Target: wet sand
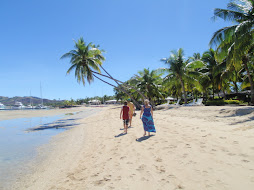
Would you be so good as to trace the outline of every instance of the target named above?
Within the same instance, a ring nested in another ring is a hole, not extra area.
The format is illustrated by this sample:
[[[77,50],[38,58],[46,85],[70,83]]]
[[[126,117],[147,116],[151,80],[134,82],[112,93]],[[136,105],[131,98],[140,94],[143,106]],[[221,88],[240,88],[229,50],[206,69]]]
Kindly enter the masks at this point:
[[[50,143],[40,148],[37,161],[31,163],[31,171],[29,175],[23,176],[13,185],[13,189],[38,189],[42,190],[55,189],[148,189],[165,189],[169,190],[182,189],[193,190],[201,189],[252,190],[254,186],[254,107],[232,107],[228,106],[214,107],[185,107],[171,107],[153,112],[157,133],[149,137],[142,137],[143,133],[142,123],[139,117],[139,111],[133,121],[133,125],[125,136],[123,132],[123,124],[119,117],[120,107],[103,108],[101,112],[87,118],[79,120],[79,125],[52,138]]]
[[[0,121],[3,120],[15,119],[20,118],[40,117],[51,116],[55,115],[59,115],[68,113],[72,113],[84,110],[87,107],[74,107],[76,108],[60,109],[45,109],[39,110],[41,109],[27,110],[1,110],[0,113]]]

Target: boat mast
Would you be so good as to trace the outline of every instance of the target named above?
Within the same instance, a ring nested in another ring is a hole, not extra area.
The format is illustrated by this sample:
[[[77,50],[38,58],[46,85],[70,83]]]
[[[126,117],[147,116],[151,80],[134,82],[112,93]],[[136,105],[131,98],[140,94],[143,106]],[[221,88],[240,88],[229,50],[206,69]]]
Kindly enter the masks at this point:
[[[42,103],[41,103],[43,107],[43,103],[42,92],[41,81],[40,84],[40,91]]]

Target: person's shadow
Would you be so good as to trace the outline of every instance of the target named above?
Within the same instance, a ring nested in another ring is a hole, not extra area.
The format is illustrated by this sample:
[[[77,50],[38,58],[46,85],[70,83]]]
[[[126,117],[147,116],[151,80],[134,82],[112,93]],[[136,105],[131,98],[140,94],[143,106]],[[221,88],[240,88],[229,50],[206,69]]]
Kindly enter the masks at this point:
[[[120,134],[115,136],[115,138],[116,138],[126,135],[128,133],[120,133]]]
[[[141,142],[150,138],[155,135],[151,135],[149,136],[144,136],[136,139],[137,142]]]

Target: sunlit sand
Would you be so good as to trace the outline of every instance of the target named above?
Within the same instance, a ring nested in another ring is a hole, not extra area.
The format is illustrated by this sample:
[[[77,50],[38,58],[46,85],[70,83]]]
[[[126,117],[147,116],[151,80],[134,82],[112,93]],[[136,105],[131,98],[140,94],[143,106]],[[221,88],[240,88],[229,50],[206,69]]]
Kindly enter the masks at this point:
[[[123,130],[122,120],[119,119],[120,107],[104,107],[102,112],[79,121],[81,124],[54,137],[50,144],[40,148],[38,157],[43,159],[39,162],[31,162],[32,171],[30,175],[21,177],[12,189],[81,189],[165,189],[169,190],[180,189],[220,189],[237,190],[242,189],[249,190],[254,188],[254,147],[253,143],[254,135],[254,109],[250,107],[234,107],[230,106],[212,107],[203,106],[197,107],[187,107],[181,106],[168,109],[163,109],[154,112],[154,119],[157,133],[149,137],[142,137],[143,133],[142,123],[137,112],[137,116],[133,118],[133,126],[128,129],[128,134],[122,136]]]

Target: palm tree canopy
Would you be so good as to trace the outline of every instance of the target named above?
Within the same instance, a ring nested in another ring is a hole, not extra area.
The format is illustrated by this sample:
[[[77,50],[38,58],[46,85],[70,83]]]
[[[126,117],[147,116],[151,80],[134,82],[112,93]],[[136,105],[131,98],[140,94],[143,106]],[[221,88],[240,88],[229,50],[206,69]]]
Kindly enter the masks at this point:
[[[75,78],[76,76],[78,82],[82,81],[83,85],[85,85],[85,80],[87,80],[89,84],[90,83],[94,80],[92,71],[98,71],[100,74],[100,70],[99,66],[102,65],[102,61],[106,59],[102,56],[102,51],[98,49],[98,46],[93,45],[95,44],[90,43],[86,45],[83,38],[81,37],[77,42],[75,41],[74,40],[75,44],[74,48],[76,49],[70,51],[62,56],[61,59],[66,58],[70,58],[71,67],[68,69],[67,74],[68,74],[73,70],[75,69]]]
[[[210,45],[216,47],[216,51],[217,59],[221,61],[227,57],[231,60],[239,61],[242,55],[244,55],[249,52],[249,51],[254,44],[254,14],[254,0],[232,0],[227,7],[229,9],[224,9],[216,8],[214,11],[214,19],[221,18],[226,21],[233,21],[234,25],[223,28],[215,32],[210,42]]]

